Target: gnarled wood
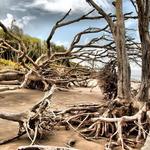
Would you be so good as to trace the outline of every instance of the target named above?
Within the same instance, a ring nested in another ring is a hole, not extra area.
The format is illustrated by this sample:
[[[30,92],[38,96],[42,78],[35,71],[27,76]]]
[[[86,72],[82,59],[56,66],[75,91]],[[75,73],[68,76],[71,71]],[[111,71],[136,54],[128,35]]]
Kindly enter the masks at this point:
[[[78,149],[64,147],[50,146],[34,145],[32,146],[21,146],[17,149],[20,150],[76,150]]]
[[[130,67],[128,61],[127,51],[125,45],[125,35],[124,18],[122,10],[122,0],[117,0],[115,6],[116,4],[116,13],[117,23],[114,23],[111,17],[99,6],[93,1],[95,0],[85,0],[90,4],[96,9],[99,14],[103,16],[109,25],[111,31],[115,42],[117,52],[118,68],[118,90],[117,94],[118,98],[123,99],[130,100],[130,95],[131,97],[130,90]]]
[[[34,144],[35,141],[38,133],[38,128],[41,122],[42,125],[42,117],[41,117],[44,111],[46,111],[47,107],[49,107],[51,98],[53,93],[57,86],[53,85],[50,91],[46,92],[44,96],[40,101],[27,111],[19,113],[12,113],[0,112],[0,118],[3,119],[11,121],[18,122],[19,124],[19,129],[18,136],[17,136],[13,138],[9,138],[11,139],[1,141],[0,144],[6,143],[8,140],[8,142],[13,140],[14,139],[15,139],[24,133],[25,134],[26,132],[28,136],[32,142],[31,144]],[[35,132],[34,133],[34,137],[33,140],[30,134],[31,131]],[[49,122],[48,122],[49,124],[51,123]]]
[[[149,101],[149,92],[150,82],[149,84],[150,78],[150,49],[149,51],[150,43],[149,25],[150,3],[150,1],[148,0],[136,0],[136,2],[138,10],[138,25],[140,38],[141,42],[142,50],[142,73],[141,86],[139,92],[137,96],[137,99],[140,101]]]
[[[5,79],[5,81],[16,80],[21,80],[19,79],[23,78],[24,74],[20,72],[21,73],[13,72],[3,72],[5,73],[0,73],[0,81],[4,81]]]

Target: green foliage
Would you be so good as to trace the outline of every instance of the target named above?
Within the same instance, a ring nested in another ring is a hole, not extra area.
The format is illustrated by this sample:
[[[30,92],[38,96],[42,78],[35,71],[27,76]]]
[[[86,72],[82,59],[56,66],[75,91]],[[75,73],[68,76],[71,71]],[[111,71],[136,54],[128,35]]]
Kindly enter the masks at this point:
[[[52,51],[55,52],[65,52],[66,50],[64,46],[63,45],[59,46],[53,43],[51,43]]]
[[[4,69],[2,68],[9,69],[20,70],[21,69],[21,65],[10,60],[8,60],[0,58],[0,69]]]
[[[29,35],[24,35],[23,34],[22,39],[25,44],[38,43],[42,42],[41,41],[40,39],[33,37],[32,37]]]
[[[35,37],[31,37],[30,35],[23,34],[23,31],[19,30],[19,28],[14,28],[16,29],[8,29],[14,34],[21,38],[25,45],[27,49],[28,54],[34,61],[41,55],[45,53],[47,53],[47,51],[46,42],[39,39]],[[17,48],[18,48],[18,41],[15,40],[10,37],[4,33],[2,29],[0,29],[0,38],[2,38],[11,42],[8,43],[12,43],[11,46]],[[64,46],[59,46],[53,43],[51,43],[53,53],[54,52],[65,52],[66,50]],[[8,58],[4,57],[9,55],[5,54],[0,56],[2,56],[2,58],[8,59],[12,59],[12,58]],[[9,53],[9,51],[3,50],[2,49],[0,50],[6,53]],[[16,57],[14,56],[13,56],[14,58]],[[17,29],[17,31],[15,30]],[[11,57],[11,55],[9,56]]]
[[[0,38],[3,38],[5,34],[1,28],[0,31]]]
[[[22,39],[26,46],[28,50],[28,55],[32,58],[34,59],[32,60],[36,60],[41,54],[46,53],[46,45],[45,47],[44,42],[37,38],[29,36],[30,35],[24,35],[23,34]]]
[[[43,44],[45,43],[40,40],[40,39],[33,37],[32,37],[28,35],[23,34],[23,31],[21,35],[20,33],[22,32],[17,33],[19,32],[15,33],[15,35],[19,36],[22,40],[27,48],[28,53],[31,58],[32,58],[32,56],[35,61],[41,54],[46,53],[46,48],[44,47],[47,47]],[[10,37],[4,33],[2,29],[0,29],[0,38],[4,39],[9,41],[9,45],[11,42],[11,46],[15,48],[18,48],[18,41],[15,40]],[[5,53],[9,53],[9,51],[4,49],[5,50],[1,49],[1,51],[5,52]],[[9,59],[13,59],[11,58],[5,58],[3,54],[2,58]],[[9,56],[7,54],[4,55],[7,56],[5,55]],[[10,31],[13,32],[14,34],[14,31]]]

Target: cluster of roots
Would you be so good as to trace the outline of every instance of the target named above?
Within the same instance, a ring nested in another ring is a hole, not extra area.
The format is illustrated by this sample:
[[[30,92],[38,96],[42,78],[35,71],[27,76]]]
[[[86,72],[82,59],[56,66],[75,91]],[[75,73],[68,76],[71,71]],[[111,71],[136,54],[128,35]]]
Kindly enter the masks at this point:
[[[87,104],[89,105],[82,104],[78,105],[74,105],[62,110],[54,110],[50,107],[51,97],[55,89],[55,85],[53,85],[50,91],[45,94],[41,101],[32,107],[29,111],[21,113],[16,114],[0,113],[0,118],[18,122],[19,124],[19,131],[17,135],[13,138],[1,141],[0,144],[3,144],[11,141],[25,134],[28,136],[31,141],[31,145],[35,143],[37,138],[42,137],[42,135],[51,134],[54,132],[56,127],[65,126],[66,129],[72,129],[77,132],[87,140],[95,140],[103,138],[109,138],[108,142],[105,146],[105,149],[110,150],[114,148],[112,147],[120,146],[124,149],[131,149],[138,146],[143,143],[146,138],[149,131],[149,121],[148,123],[149,118],[148,114],[149,110],[148,104],[143,104],[140,110],[134,108],[132,103],[128,103],[124,102],[120,103],[118,100],[108,101],[107,104]]]
[[[100,70],[98,75],[99,85],[102,90],[104,95],[105,95],[104,99],[108,100],[115,99],[117,95],[117,79],[116,66],[116,62],[117,61],[113,60],[109,62]]]
[[[106,149],[113,149],[113,147],[120,146],[124,149],[131,149],[136,147],[140,145],[146,138],[149,131],[149,123],[144,109],[139,114],[139,111],[133,107],[131,103],[124,103],[122,104],[116,101],[112,101],[114,102],[110,102],[106,105],[97,106],[99,105],[84,106],[91,108],[91,110],[87,109],[88,110],[81,110],[79,111],[68,119],[69,125],[75,130],[79,132],[81,136],[82,136],[86,139],[91,140],[104,138],[108,138],[109,139],[107,144],[106,145]],[[136,113],[138,115],[135,117]]]

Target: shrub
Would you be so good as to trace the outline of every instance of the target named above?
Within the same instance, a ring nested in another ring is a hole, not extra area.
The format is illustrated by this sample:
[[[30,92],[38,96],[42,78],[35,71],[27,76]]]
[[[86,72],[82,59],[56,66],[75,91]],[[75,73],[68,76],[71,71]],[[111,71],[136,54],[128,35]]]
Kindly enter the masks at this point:
[[[13,61],[0,58],[0,69],[9,69],[20,70],[22,68],[20,64],[13,62]]]

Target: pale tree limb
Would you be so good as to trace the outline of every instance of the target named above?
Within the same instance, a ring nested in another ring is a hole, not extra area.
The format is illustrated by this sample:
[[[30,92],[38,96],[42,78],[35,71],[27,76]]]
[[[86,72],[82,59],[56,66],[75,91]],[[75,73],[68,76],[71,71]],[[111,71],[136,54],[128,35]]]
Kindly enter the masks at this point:
[[[37,132],[39,125],[40,122],[41,124],[41,116],[44,111],[49,107],[51,100],[52,95],[56,88],[56,87],[54,84],[51,88],[51,90],[45,93],[44,97],[36,104],[30,109],[27,111],[20,113],[6,113],[0,112],[0,118],[3,119],[11,121],[18,122],[19,124],[19,131],[17,136],[13,138],[11,138],[7,140],[1,141],[0,144],[2,144],[13,140],[21,136],[26,133],[31,141],[31,144],[34,144],[35,141],[37,136]],[[32,139],[30,132],[33,130],[34,132],[34,138]]]

